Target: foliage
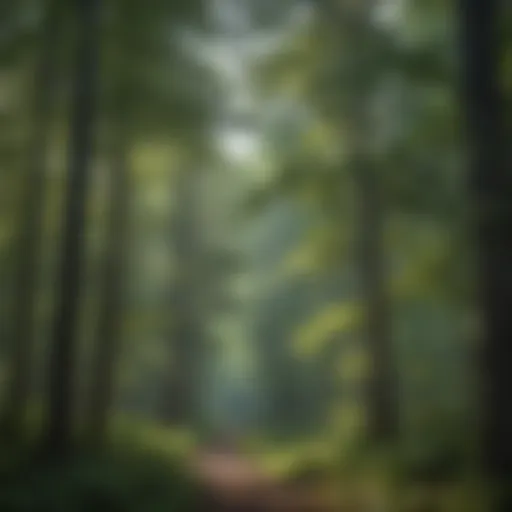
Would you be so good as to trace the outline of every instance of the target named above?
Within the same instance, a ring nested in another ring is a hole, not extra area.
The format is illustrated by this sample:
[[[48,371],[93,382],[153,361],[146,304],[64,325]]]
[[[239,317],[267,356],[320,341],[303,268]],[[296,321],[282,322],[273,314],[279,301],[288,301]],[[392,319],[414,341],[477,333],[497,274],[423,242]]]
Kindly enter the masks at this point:
[[[257,0],[173,1],[102,0],[98,114],[94,127],[95,149],[87,152],[91,185],[84,231],[81,319],[72,327],[80,343],[72,378],[78,385],[72,399],[79,442],[93,379],[91,349],[111,348],[111,373],[105,386],[115,388],[106,454],[79,453],[63,467],[40,466],[11,447],[12,461],[3,463],[0,509],[22,510],[76,510],[100,507],[123,510],[189,509],[195,490],[180,469],[198,435],[218,424],[258,438],[257,450],[268,472],[293,486],[309,479],[333,479],[345,494],[368,498],[403,512],[429,506],[430,496],[443,501],[442,510],[485,510],[486,493],[476,466],[478,422],[475,347],[482,330],[478,307],[476,242],[470,235],[480,210],[469,205],[467,164],[469,154],[462,144],[463,121],[457,86],[456,11],[444,0],[314,2]],[[37,441],[48,376],[48,347],[53,339],[49,324],[54,308],[67,165],[65,160],[75,40],[74,3],[61,0],[20,0],[0,6],[0,391],[6,387],[14,346],[12,305],[18,286],[15,273],[23,216],[32,205],[23,200],[28,189],[41,199],[40,248],[32,258],[38,267],[31,288],[36,312],[31,330],[35,346],[31,390],[37,421],[25,428],[28,441]],[[56,8],[61,29],[54,81],[55,104],[39,125],[47,156],[41,189],[24,169],[34,127],[31,107],[44,15],[50,5]],[[397,381],[400,435],[392,449],[365,445],[370,406],[367,388],[382,340],[389,343],[389,367]],[[127,268],[114,290],[104,290],[106,253],[120,234],[109,228],[109,208],[116,197],[123,201],[126,233],[109,264],[117,270],[126,256]],[[197,420],[176,434],[162,408],[197,392]],[[509,9],[503,16],[501,84],[510,102],[512,59]],[[97,326],[113,295],[124,304],[110,320],[121,326],[115,338],[97,335]],[[383,315],[378,329],[368,336],[376,303]],[[116,175],[113,152],[124,159],[125,169]],[[496,281],[507,280],[501,264]],[[169,384],[184,368],[182,381]],[[126,179],[122,192],[116,177]]]
[[[2,475],[2,487],[0,491],[0,503],[3,510],[22,511],[39,511],[52,510],[66,512],[70,510],[89,510],[95,508],[124,511],[149,510],[194,510],[198,494],[193,485],[179,469],[178,462],[164,459],[161,455],[139,452],[131,451],[98,456],[79,456],[73,462],[60,467],[51,468],[35,464],[23,465],[7,475]]]

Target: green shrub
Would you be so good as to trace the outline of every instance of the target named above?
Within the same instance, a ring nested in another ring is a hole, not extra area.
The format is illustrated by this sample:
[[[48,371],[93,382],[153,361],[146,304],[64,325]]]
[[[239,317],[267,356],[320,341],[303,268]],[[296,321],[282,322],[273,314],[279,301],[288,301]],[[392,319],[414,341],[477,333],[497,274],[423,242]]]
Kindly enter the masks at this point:
[[[27,464],[10,473],[3,474],[0,489],[0,511],[5,512],[99,512],[103,510],[111,512],[160,511],[180,511],[195,510],[194,503],[198,496],[197,491],[185,475],[179,471],[177,462],[166,460],[151,453],[106,453],[100,456],[79,456],[72,462],[55,466],[36,464]]]

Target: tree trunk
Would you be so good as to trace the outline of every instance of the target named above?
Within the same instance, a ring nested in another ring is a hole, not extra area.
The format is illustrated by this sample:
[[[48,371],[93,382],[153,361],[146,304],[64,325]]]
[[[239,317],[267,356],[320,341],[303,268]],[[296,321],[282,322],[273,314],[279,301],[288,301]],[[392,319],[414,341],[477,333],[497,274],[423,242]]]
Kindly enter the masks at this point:
[[[497,2],[493,0],[459,0],[459,12],[461,24],[461,55],[464,67],[463,82],[468,127],[470,159],[470,184],[474,207],[476,240],[478,245],[480,298],[483,333],[481,361],[482,365],[482,392],[481,403],[483,463],[489,474],[499,479],[512,477],[512,445],[510,438],[512,431],[512,410],[509,405],[510,395],[512,391],[512,353],[510,347],[512,336],[512,324],[510,320],[510,305],[512,301],[512,270],[510,264],[512,257],[512,171],[507,150],[507,137],[504,118],[505,104],[500,87],[500,51],[498,41],[499,15]]]
[[[171,361],[164,385],[161,406],[161,414],[164,420],[172,424],[182,426],[189,424],[193,419],[197,402],[196,390],[198,377],[197,372],[197,358],[202,329],[200,314],[197,308],[197,264],[201,249],[199,245],[197,229],[197,188],[196,183],[197,173],[187,166],[182,175],[178,177],[177,204],[173,226],[173,243],[175,251],[175,275],[171,297],[171,321],[169,350]]]
[[[121,334],[123,290],[123,282],[127,244],[129,182],[126,144],[123,142],[115,144],[111,161],[110,200],[108,219],[107,237],[103,267],[102,291],[100,298],[100,313],[92,364],[92,380],[89,401],[89,409],[86,419],[88,423],[88,435],[93,442],[101,444],[105,436],[109,411],[113,398],[115,379],[115,366]]]
[[[358,242],[357,263],[363,311],[363,339],[370,358],[368,381],[365,391],[365,401],[367,408],[367,434],[370,442],[382,445],[396,441],[399,434],[399,412],[397,375],[395,370],[390,303],[386,278],[386,257],[384,243],[386,214],[381,181],[371,150],[371,146],[375,133],[370,113],[370,105],[376,88],[381,77],[381,70],[376,62],[376,33],[371,21],[372,11],[375,7],[375,0],[366,0],[346,6],[341,19],[349,45],[351,81],[349,85],[349,99],[345,114],[348,123],[354,180],[358,212]]]
[[[385,215],[378,177],[368,167],[365,161],[355,168],[355,178],[358,195],[360,244],[358,258],[359,272],[364,312],[363,319],[363,337],[370,356],[370,371],[366,397],[369,439],[373,442],[384,443],[395,440],[398,433],[398,416],[396,391],[396,377],[394,367],[394,353],[392,345],[391,322],[391,313],[386,281],[385,254],[383,243]]]
[[[196,330],[189,320],[180,315],[185,315],[189,313],[174,309],[172,315],[180,316],[172,332],[172,341],[171,348],[173,357],[166,377],[163,390],[161,414],[162,419],[169,424],[178,427],[185,427],[190,425],[195,419],[197,400],[196,386],[198,381],[197,370],[197,337]]]
[[[25,419],[30,391],[30,384],[34,337],[34,321],[39,258],[41,254],[42,222],[44,212],[46,163],[52,113],[54,105],[54,91],[56,78],[59,37],[60,31],[59,0],[47,1],[41,34],[41,49],[34,79],[33,116],[32,132],[27,153],[28,158],[25,181],[25,194],[21,207],[21,219],[17,266],[16,291],[13,314],[13,330],[11,334],[12,354],[12,373],[8,384],[7,399],[3,416],[4,425],[12,435],[20,435]]]
[[[78,28],[78,43],[77,47],[73,107],[70,129],[69,168],[63,240],[62,257],[60,268],[58,299],[54,322],[54,337],[50,355],[49,416],[47,430],[46,448],[50,454],[56,456],[65,455],[70,446],[72,422],[72,406],[75,372],[76,330],[79,313],[81,269],[84,252],[86,199],[89,180],[89,168],[93,147],[93,136],[94,112],[96,104],[96,77],[98,64],[100,0],[75,0]]]

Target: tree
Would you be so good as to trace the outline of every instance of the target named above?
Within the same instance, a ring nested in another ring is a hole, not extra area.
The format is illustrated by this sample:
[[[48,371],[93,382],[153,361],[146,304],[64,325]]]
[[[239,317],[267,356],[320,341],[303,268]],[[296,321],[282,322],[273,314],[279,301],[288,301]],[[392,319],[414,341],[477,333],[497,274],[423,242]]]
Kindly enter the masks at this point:
[[[171,292],[171,306],[170,349],[169,354],[172,362],[169,366],[166,382],[162,390],[161,413],[163,418],[172,424],[182,426],[192,419],[195,409],[199,379],[197,361],[199,347],[202,346],[203,320],[198,309],[198,281],[199,261],[203,252],[199,211],[200,199],[198,192],[199,169],[191,167],[184,167],[179,174],[176,185],[176,208],[173,219],[172,238],[175,259],[174,276]]]
[[[101,0],[76,0],[75,5],[75,13],[78,24],[78,37],[76,50],[72,108],[70,130],[67,195],[66,200],[63,240],[59,273],[59,293],[54,322],[54,336],[51,347],[50,360],[50,385],[48,402],[49,412],[45,444],[49,453],[56,456],[65,455],[70,446],[72,431],[73,394],[75,373],[76,329],[80,300],[80,279],[84,248],[85,210],[93,146],[93,131],[97,98],[97,79],[99,44],[99,28]]]
[[[101,443],[105,437],[108,414],[113,398],[115,379],[115,365],[118,355],[122,321],[122,308],[126,262],[129,209],[129,174],[127,142],[123,135],[125,127],[119,124],[116,131],[115,140],[112,144],[110,163],[110,186],[109,209],[107,213],[107,234],[103,257],[103,274],[99,317],[91,371],[92,381],[89,398],[89,407],[87,416],[88,434],[93,442]]]
[[[365,138],[372,137],[372,121],[369,113],[373,84],[380,79],[380,70],[375,61],[376,51],[374,45],[380,40],[379,35],[374,33],[369,19],[374,2],[368,1],[353,13],[349,7],[340,15],[348,18],[343,25],[348,35],[353,66],[347,71],[352,74],[347,93],[348,110],[349,150],[352,154],[352,170],[355,186],[358,208],[357,218],[359,238],[356,258],[359,263],[359,278],[364,312],[363,335],[369,351],[371,361],[367,397],[368,433],[371,440],[381,444],[396,440],[399,430],[397,385],[391,325],[389,286],[387,282],[386,259],[384,236],[387,213],[385,209],[381,176],[371,155],[371,148],[363,142]]]
[[[507,147],[507,134],[504,117],[505,103],[500,84],[500,62],[501,50],[496,36],[501,12],[501,2],[480,0],[475,2],[459,1],[459,11],[461,30],[461,55],[464,71],[462,75],[469,140],[470,189],[473,200],[474,230],[478,251],[479,291],[483,330],[482,363],[482,394],[480,407],[482,420],[482,453],[484,465],[489,474],[502,482],[512,476],[512,447],[510,443],[510,433],[512,429],[512,411],[506,405],[512,386],[512,379],[510,371],[510,339],[512,334],[508,306],[512,298],[512,276],[509,263],[512,253],[512,247],[509,235],[512,229],[512,175]]]
[[[105,131],[109,139],[110,193],[103,267],[104,277],[101,284],[98,332],[94,343],[88,416],[89,434],[98,442],[104,437],[109,409],[113,401],[113,391],[116,381],[116,365],[121,347],[123,316],[123,296],[126,291],[126,256],[130,249],[129,202],[133,193],[130,184],[131,169],[130,158],[138,143],[156,138],[168,139],[180,151],[190,144],[197,144],[205,122],[209,115],[208,95],[204,95],[203,83],[212,86],[209,74],[201,68],[194,55],[188,53],[189,47],[181,32],[188,21],[196,30],[203,18],[198,2],[190,2],[185,6],[180,3],[156,2],[146,6],[123,0],[111,2],[109,37],[105,43],[105,66],[102,94]],[[173,140],[179,136],[183,139],[176,144]],[[173,396],[165,396],[169,403]]]
[[[47,153],[55,92],[58,58],[58,51],[62,20],[60,14],[61,3],[57,0],[51,0],[43,4],[43,17],[41,31],[41,44],[34,76],[31,136],[27,153],[26,171],[24,196],[21,205],[21,219],[17,265],[16,294],[13,314],[14,328],[12,334],[12,366],[7,399],[3,415],[7,427],[13,434],[19,434],[24,423],[30,389],[34,334],[34,317],[35,295],[39,265],[38,261],[41,247],[43,207],[45,194],[45,181]]]
[[[202,419],[200,401],[205,380],[205,366],[216,352],[215,334],[211,330],[213,317],[229,314],[237,307],[231,292],[230,281],[233,273],[240,270],[239,255],[226,245],[218,231],[220,222],[225,223],[220,212],[225,207],[222,202],[206,191],[227,179],[222,170],[202,167],[202,158],[187,153],[173,181],[174,205],[171,221],[172,267],[172,277],[169,296],[168,345],[167,350],[169,361],[160,396],[160,418],[171,424],[181,426],[195,424]],[[206,159],[209,165],[214,165],[211,155]]]
[[[203,209],[205,198],[204,194],[205,170],[201,168],[201,161],[191,157],[178,172],[175,183],[175,207],[172,220],[173,272],[170,295],[169,357],[171,361],[162,391],[161,406],[161,418],[172,424],[182,426],[198,420],[200,388],[203,381],[201,367],[203,362],[201,355],[206,348],[208,326],[213,308],[223,310],[226,300],[221,291],[222,281],[225,273],[231,270],[231,262],[224,268],[223,255],[215,250],[207,236],[208,222]]]
[[[292,43],[289,56],[276,60],[277,74],[301,62],[303,66],[300,90],[303,98],[313,110],[312,117],[320,120],[320,124],[328,127],[326,132],[336,133],[338,152],[331,147],[318,154],[315,162],[309,154],[308,164],[298,157],[285,165],[285,172],[281,173],[281,190],[299,189],[299,195],[313,196],[318,205],[332,221],[332,215],[338,215],[336,221],[339,227],[350,213],[343,192],[349,176],[355,195],[356,250],[355,259],[359,283],[359,295],[364,313],[362,335],[371,360],[366,397],[369,437],[378,442],[395,440],[399,430],[397,376],[394,367],[393,343],[384,241],[386,217],[386,199],[382,179],[382,171],[374,154],[375,141],[382,137],[381,128],[372,116],[372,104],[381,89],[384,78],[383,65],[387,64],[392,47],[389,37],[371,22],[375,6],[372,0],[355,4],[323,2],[316,18],[316,24],[306,36],[306,42]],[[311,171],[311,160],[316,171]],[[318,62],[321,51],[324,58]],[[332,232],[333,238],[341,238]],[[270,76],[276,72],[270,69]]]

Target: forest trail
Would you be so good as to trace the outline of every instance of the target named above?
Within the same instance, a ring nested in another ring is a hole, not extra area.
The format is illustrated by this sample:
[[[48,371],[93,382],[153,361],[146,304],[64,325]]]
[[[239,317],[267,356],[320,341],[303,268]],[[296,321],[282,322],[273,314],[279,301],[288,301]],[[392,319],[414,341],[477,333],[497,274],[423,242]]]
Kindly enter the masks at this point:
[[[205,492],[205,511],[212,512],[331,512],[339,510],[334,498],[317,484],[311,486],[312,482],[289,483],[269,474],[255,463],[249,456],[228,452],[208,452],[198,454],[193,464],[194,475],[199,481]]]

